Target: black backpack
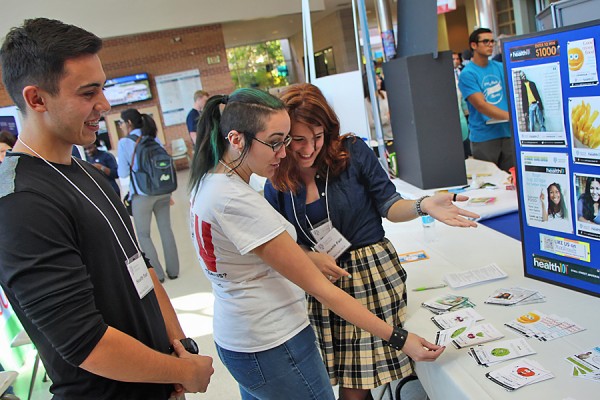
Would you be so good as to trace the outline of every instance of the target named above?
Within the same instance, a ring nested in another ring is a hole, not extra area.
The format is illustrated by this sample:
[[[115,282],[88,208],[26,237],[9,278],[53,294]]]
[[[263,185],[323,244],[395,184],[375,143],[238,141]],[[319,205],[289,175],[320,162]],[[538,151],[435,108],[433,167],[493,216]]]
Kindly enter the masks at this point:
[[[134,157],[137,161],[137,171],[132,171],[131,175],[140,191],[150,196],[155,196],[167,194],[176,190],[177,186],[177,179],[173,161],[171,157],[166,151],[153,137],[147,136],[128,135],[129,139],[136,141],[136,145],[134,149]],[[133,165],[133,161],[130,167],[130,172]]]

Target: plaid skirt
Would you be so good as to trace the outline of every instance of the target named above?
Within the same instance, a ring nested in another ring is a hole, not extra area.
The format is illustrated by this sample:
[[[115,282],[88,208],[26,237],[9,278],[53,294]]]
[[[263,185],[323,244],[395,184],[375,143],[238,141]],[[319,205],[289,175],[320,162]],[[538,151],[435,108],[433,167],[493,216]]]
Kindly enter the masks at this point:
[[[317,337],[317,341],[332,384],[348,388],[371,389],[409,375],[413,372],[410,359],[402,352],[388,346],[380,339],[344,320],[325,307],[311,296],[307,296],[309,318]],[[335,284],[353,297],[381,319],[394,326],[402,326],[406,316],[406,292],[405,287],[406,273],[399,262],[395,249],[388,239],[384,238],[381,242],[350,251],[350,256],[338,261],[338,265],[352,275],[352,278],[340,278]]]

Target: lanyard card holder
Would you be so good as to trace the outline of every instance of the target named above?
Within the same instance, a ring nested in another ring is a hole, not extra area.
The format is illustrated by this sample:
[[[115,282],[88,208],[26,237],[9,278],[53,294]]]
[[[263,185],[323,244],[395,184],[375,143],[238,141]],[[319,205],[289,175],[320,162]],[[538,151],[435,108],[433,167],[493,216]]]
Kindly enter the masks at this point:
[[[129,273],[140,299],[142,299],[154,288],[148,267],[146,265],[143,258],[140,253],[136,253],[135,255],[125,261],[127,269]]]

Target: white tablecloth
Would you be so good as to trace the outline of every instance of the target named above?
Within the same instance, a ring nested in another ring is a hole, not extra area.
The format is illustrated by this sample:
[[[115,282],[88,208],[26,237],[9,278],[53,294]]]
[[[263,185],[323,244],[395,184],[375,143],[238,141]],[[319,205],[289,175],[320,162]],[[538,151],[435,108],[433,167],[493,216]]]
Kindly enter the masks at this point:
[[[588,330],[549,342],[541,342],[536,339],[526,339],[537,353],[529,357],[554,373],[556,378],[510,392],[491,382],[483,375],[499,366],[487,368],[481,367],[467,355],[467,349],[455,349],[451,345],[435,363],[417,363],[417,371],[422,382],[431,399],[454,400],[517,399],[600,399],[600,383],[570,377],[572,368],[563,358],[600,344],[600,319],[598,315],[600,299],[524,277],[523,272],[522,252],[520,242],[484,226],[468,229],[449,227],[437,221],[435,228],[435,241],[427,241],[419,219],[406,223],[393,224],[385,221],[386,235],[400,253],[423,250],[430,256],[428,260],[406,263],[404,267],[408,274],[408,312],[407,329],[433,341],[437,329],[430,319],[434,314],[420,306],[421,302],[441,294],[452,293],[466,295],[477,305],[476,310],[485,317],[484,323],[491,323],[505,334],[505,340],[520,337],[502,324],[535,309],[547,314],[554,314],[570,318]],[[441,284],[443,273],[466,270],[483,266],[495,262],[510,276],[506,279],[459,290],[446,288],[412,293],[411,288]],[[484,304],[484,300],[498,287],[520,286],[541,291],[548,298],[546,303],[521,306],[505,307]]]

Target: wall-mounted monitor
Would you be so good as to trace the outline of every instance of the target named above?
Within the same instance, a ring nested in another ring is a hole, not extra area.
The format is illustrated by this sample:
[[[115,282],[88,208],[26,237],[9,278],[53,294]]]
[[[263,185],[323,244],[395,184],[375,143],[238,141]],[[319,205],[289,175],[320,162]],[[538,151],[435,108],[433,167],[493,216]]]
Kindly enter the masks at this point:
[[[149,77],[147,73],[140,73],[131,75],[113,78],[106,81],[104,89],[104,93],[111,106],[123,105],[152,99]]]
[[[19,131],[18,130],[16,119],[14,116],[1,116],[0,114],[0,131],[7,131],[11,133],[15,136],[18,136]]]

